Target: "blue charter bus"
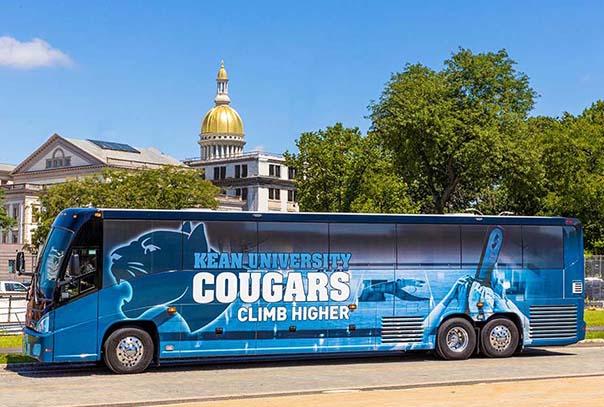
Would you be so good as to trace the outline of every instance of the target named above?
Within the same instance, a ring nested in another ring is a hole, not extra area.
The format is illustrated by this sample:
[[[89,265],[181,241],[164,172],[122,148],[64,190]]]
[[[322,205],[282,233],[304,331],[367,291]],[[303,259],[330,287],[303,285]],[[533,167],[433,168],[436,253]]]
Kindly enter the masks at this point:
[[[56,219],[41,254],[30,289],[23,352],[43,362],[103,361],[115,373],[137,373],[160,361],[199,358],[317,357],[346,353],[350,355],[432,349],[443,359],[460,360],[479,353],[491,357],[508,357],[526,347],[572,344],[584,338],[583,305],[583,230],[576,218],[446,215],[289,214],[273,213],[98,209],[66,209]]]

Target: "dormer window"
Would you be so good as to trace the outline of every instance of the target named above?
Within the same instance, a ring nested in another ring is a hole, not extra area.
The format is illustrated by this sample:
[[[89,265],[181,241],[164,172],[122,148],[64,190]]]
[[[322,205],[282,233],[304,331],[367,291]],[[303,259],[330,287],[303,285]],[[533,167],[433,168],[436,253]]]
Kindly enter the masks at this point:
[[[58,148],[53,152],[52,158],[46,159],[46,169],[58,168],[71,166],[71,156],[66,157],[62,149]]]

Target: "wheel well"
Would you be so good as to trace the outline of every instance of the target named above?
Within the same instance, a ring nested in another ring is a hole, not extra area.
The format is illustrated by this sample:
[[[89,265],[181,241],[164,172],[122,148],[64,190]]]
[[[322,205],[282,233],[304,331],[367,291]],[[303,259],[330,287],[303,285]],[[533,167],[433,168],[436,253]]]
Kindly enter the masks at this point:
[[[452,314],[448,315],[441,320],[438,326],[440,327],[444,322],[450,319],[455,318],[461,318],[466,320],[472,324],[477,330],[481,330],[488,321],[498,318],[505,318],[511,320],[516,326],[518,330],[519,334],[519,339],[518,346],[516,352],[522,349],[524,340],[523,335],[523,330],[522,323],[520,318],[517,314],[513,313],[497,313],[492,315],[491,317],[484,321],[475,321],[466,314],[460,313],[456,314]],[[477,346],[480,341],[480,337],[479,332],[475,332],[477,333]]]
[[[143,330],[148,333],[151,337],[153,341],[154,349],[154,361],[157,361],[159,356],[159,335],[158,330],[156,324],[151,321],[147,321],[143,320],[140,321],[136,320],[128,320],[126,321],[120,321],[113,324],[106,330],[101,343],[101,355],[104,351],[104,344],[107,339],[112,333],[121,328],[131,327],[136,328]]]
[[[450,314],[443,318],[440,322],[438,326],[440,327],[444,322],[453,318],[459,318],[464,319],[471,323],[475,328],[476,326],[476,321],[472,320],[467,314],[459,313],[457,314]]]

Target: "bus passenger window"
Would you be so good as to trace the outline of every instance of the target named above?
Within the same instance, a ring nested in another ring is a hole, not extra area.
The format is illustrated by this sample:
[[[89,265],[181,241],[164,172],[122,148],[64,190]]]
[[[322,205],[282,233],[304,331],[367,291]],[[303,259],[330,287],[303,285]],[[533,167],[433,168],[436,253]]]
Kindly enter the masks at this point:
[[[462,252],[462,264],[465,266],[477,266],[479,263],[491,230],[495,226],[477,225],[461,225]],[[522,267],[522,243],[521,230],[520,226],[516,226],[504,225],[506,226],[496,226],[501,229],[503,234],[503,243],[497,259],[497,264],[501,266]]]
[[[460,267],[461,262],[460,239],[460,229],[458,225],[411,224],[397,224],[397,263],[401,266],[423,266],[434,267],[439,266],[456,267]]]
[[[523,249],[523,262],[525,268],[534,269],[563,269],[563,231],[562,227],[556,226],[522,226]]]

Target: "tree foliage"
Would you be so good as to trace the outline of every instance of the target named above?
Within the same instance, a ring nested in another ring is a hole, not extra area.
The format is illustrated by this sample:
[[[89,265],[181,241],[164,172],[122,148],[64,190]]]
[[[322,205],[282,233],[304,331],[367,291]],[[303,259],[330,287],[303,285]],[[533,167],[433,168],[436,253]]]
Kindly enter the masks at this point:
[[[4,190],[0,188],[0,229],[3,228],[9,228],[13,226],[14,226],[14,219],[8,215],[8,214],[4,205]]]
[[[475,54],[465,49],[461,49],[446,62],[442,70],[437,71],[420,64],[407,65],[403,72],[393,74],[378,102],[371,104],[372,134],[394,155],[396,171],[404,180],[408,180],[413,200],[419,203],[423,212],[438,213],[457,211],[476,205],[480,193],[502,183],[501,176],[503,168],[524,162],[521,151],[512,147],[525,135],[524,123],[533,105],[535,93],[529,85],[528,77],[514,69],[515,62],[511,60],[505,50]],[[509,155],[510,150],[521,156]]]
[[[586,236],[585,243],[588,250],[601,253],[604,248],[604,101],[598,101],[579,115],[575,116],[568,114],[552,122],[543,134],[538,146],[545,171],[546,195],[541,213],[545,214],[577,217],[583,222]]]
[[[55,217],[64,209],[70,207],[95,207],[118,208],[178,209],[198,207],[215,209],[219,205],[216,199],[219,189],[203,179],[200,172],[196,170],[173,167],[162,167],[164,168],[130,171],[119,169],[107,169],[100,174],[51,186],[41,198],[41,202],[43,210],[39,213],[38,226],[32,238],[35,247],[43,242],[50,229]]]
[[[442,69],[436,70],[421,64],[407,65],[401,72],[392,74],[378,101],[369,105],[372,124],[368,136],[362,136],[358,129],[348,129],[339,124],[322,130],[302,134],[297,143],[299,154],[288,154],[288,163],[298,168],[298,189],[301,209],[310,211],[403,212],[445,213],[474,208],[486,214],[497,214],[504,211],[522,215],[544,215],[578,217],[584,225],[586,250],[604,254],[604,101],[598,101],[578,115],[565,114],[561,117],[529,117],[536,95],[526,75],[516,70],[516,66],[505,50],[483,53],[461,49],[445,61]]]
[[[345,128],[340,122],[325,129],[302,134],[296,142],[298,153],[286,153],[287,165],[296,169],[296,177],[297,195],[301,210],[306,211],[335,212],[416,212],[418,207],[412,205],[407,193],[407,186],[394,172],[391,156],[370,137],[363,137],[358,128]]]

